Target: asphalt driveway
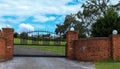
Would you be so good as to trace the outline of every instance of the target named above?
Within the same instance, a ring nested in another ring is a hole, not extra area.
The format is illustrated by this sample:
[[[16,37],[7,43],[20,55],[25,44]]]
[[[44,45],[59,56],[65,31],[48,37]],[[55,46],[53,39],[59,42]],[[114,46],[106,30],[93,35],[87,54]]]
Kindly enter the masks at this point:
[[[64,58],[60,58],[48,57],[14,57],[13,59],[5,62],[0,62],[0,69],[95,69],[94,66],[94,64],[90,62],[84,63],[86,62],[81,62],[70,60]]]

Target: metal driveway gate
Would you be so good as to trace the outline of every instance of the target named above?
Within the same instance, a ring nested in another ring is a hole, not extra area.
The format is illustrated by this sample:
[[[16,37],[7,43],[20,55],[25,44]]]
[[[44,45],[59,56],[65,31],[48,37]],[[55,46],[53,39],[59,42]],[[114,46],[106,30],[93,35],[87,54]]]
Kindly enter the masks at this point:
[[[16,38],[14,38],[14,56],[49,56],[47,57],[51,56],[54,57],[54,56],[56,57],[60,57],[64,56],[62,57],[66,56],[66,45],[65,47],[66,42],[65,39],[64,39],[59,35],[55,35],[57,34],[47,31],[32,31],[28,32],[23,32],[19,34],[18,34]]]

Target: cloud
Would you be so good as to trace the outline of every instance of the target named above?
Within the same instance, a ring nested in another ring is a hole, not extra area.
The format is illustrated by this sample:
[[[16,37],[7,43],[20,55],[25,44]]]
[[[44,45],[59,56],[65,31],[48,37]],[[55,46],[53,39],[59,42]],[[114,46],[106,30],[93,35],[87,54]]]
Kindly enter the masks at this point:
[[[78,5],[72,5],[74,6],[65,5],[69,2],[71,2],[71,0],[23,0],[25,1],[19,0],[1,0],[0,5],[0,11],[1,9],[0,14],[1,14],[0,16],[7,15],[22,16],[34,16],[39,15],[43,16],[43,15],[45,16],[47,14],[53,14],[64,15],[68,14],[73,13],[79,10],[81,5],[80,4]]]
[[[115,4],[119,3],[120,0],[110,0],[110,3],[113,5],[117,5]]]
[[[0,31],[3,27],[4,28],[7,26],[4,24],[0,24]]]
[[[9,27],[7,28],[11,28],[13,27],[9,24],[3,24],[5,23],[2,24],[1,22],[0,26],[0,30],[3,28]]]
[[[19,31],[22,32],[34,31],[34,27],[32,25],[23,23],[19,25]]]
[[[55,17],[52,16],[50,17],[40,15],[36,15],[35,14],[34,19],[33,21],[38,22],[44,22],[51,21],[55,20]]]
[[[8,24],[11,28],[12,26],[10,24],[6,23],[5,24],[6,20],[4,18],[0,17],[0,29],[5,28]]]
[[[34,28],[32,24],[37,24],[37,26],[41,26],[38,28],[46,28],[47,23],[47,22],[52,21],[53,24],[57,18],[58,20],[60,17],[58,19],[58,17],[56,18],[56,16],[52,16],[53,15],[51,14],[64,16],[71,13],[76,13],[80,8],[81,4],[74,5],[70,6],[71,5],[65,5],[69,2],[72,2],[72,0],[23,0],[25,1],[21,0],[0,0],[0,23],[5,24],[9,24],[13,27],[14,27],[16,31],[17,28],[17,31],[24,32],[22,31],[35,30],[33,29],[37,27],[34,26]],[[3,16],[14,16],[17,18],[3,18]],[[34,17],[31,19],[29,19],[29,17]],[[39,23],[46,23],[46,24],[42,24],[42,25]],[[63,19],[62,21],[65,19],[61,18]],[[48,15],[49,15],[51,16],[47,16]],[[1,24],[0,26],[2,27]],[[20,24],[21,23],[23,24]],[[26,23],[28,24],[25,24]]]
[[[42,28],[46,27],[47,24],[40,24],[43,23],[49,23],[47,22],[51,21],[56,24],[57,23],[63,23],[64,19],[65,16],[69,14],[79,12],[77,11],[81,10],[81,7],[82,4],[83,3],[87,0],[79,0],[77,1],[80,2],[82,3],[80,3],[75,2],[78,0],[4,0],[0,0],[0,27],[4,25],[1,24],[9,24],[13,27],[18,29],[22,31],[27,30],[34,30],[35,26],[34,25],[34,28],[32,24],[36,24],[37,22],[37,26],[40,26]],[[9,18],[5,19],[7,18],[1,18],[4,16],[16,16],[16,18],[14,19]],[[119,0],[111,0],[112,5],[113,4],[116,4]],[[29,19],[29,17],[34,17],[31,19]],[[56,16],[52,16],[52,13],[54,15],[56,15]],[[56,17],[58,16],[57,15],[60,15],[60,17]],[[51,16],[47,16],[47,15],[51,15]],[[53,24],[49,24],[47,25],[51,25]],[[71,4],[73,5],[70,5]],[[20,24],[21,23],[23,24]],[[28,24],[25,24],[26,23]]]
[[[70,2],[71,2],[75,3],[73,1],[75,0],[23,0],[25,1],[21,0],[1,0],[0,3],[0,14],[1,14],[0,16],[9,15],[23,17],[24,19],[25,20],[28,15],[28,17],[31,16],[35,17],[35,21],[45,22],[50,20],[54,20],[56,18],[52,17],[47,17],[46,14],[53,14],[62,15],[64,16],[71,13],[75,13],[79,11],[81,8],[81,6],[84,1],[85,0],[79,0],[77,1],[82,3],[79,4],[69,5],[65,5]],[[111,3],[114,4],[118,3],[119,0],[111,0]],[[17,21],[9,19],[9,21],[16,22],[18,21],[19,22],[21,21],[19,20],[23,21],[19,18],[16,20]]]

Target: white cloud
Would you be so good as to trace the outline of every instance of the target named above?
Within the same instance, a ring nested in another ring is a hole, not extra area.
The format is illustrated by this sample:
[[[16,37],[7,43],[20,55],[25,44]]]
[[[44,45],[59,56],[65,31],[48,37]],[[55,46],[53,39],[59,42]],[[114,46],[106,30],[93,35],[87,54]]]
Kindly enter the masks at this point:
[[[5,28],[7,26],[4,24],[0,24],[0,29]]]
[[[19,31],[22,32],[34,31],[34,27],[32,25],[23,23],[19,25]]]
[[[4,23],[6,20],[4,18],[0,17],[0,24],[4,24]]]
[[[67,3],[73,1],[71,0],[0,0],[0,16],[9,15],[18,16],[24,18],[24,19],[19,18],[15,20],[9,19],[7,20],[12,22],[15,23],[15,22],[18,23],[26,19],[26,17],[31,16],[35,17],[35,21],[45,22],[50,20],[54,20],[56,18],[54,17],[48,17],[44,15],[49,14],[53,14],[62,15],[64,16],[71,13],[75,13],[81,9],[81,4],[69,6],[70,5],[66,5]],[[110,0],[112,4],[114,4],[118,3],[119,0]],[[85,1],[83,0],[77,0],[82,3]]]
[[[119,3],[120,0],[110,0],[110,3],[114,5],[118,3]]]
[[[4,18],[0,17],[0,29],[4,28],[8,25],[11,27],[13,27],[11,25],[5,23],[6,21]]]
[[[36,30],[45,30],[46,26],[45,25],[37,24],[30,24],[36,28]]]
[[[55,17],[51,17],[53,16],[49,17],[41,15],[36,15],[34,16],[35,20],[33,21],[38,22],[42,22],[51,21],[55,20]]]
[[[71,6],[65,5],[69,2],[73,0],[1,0],[0,5],[0,14],[1,14],[0,16],[9,15],[20,16],[24,17],[25,16],[31,16],[36,17],[36,20],[44,22],[48,20],[54,20],[54,19],[53,17],[49,17],[51,18],[44,16],[47,14],[53,14],[64,15],[77,12],[79,9],[80,11],[80,6],[82,5],[78,4],[80,5]],[[42,19],[42,20],[39,20],[36,16],[36,15],[40,15],[41,19]],[[44,19],[43,19],[42,18],[46,18]]]
[[[10,23],[17,24],[23,21],[25,21],[25,20],[27,17],[20,16],[15,19],[11,18],[6,18],[0,17],[0,23],[3,24],[8,23],[6,24]]]
[[[11,28],[13,27],[9,24],[7,24],[1,23],[0,25],[0,29],[8,27]]]

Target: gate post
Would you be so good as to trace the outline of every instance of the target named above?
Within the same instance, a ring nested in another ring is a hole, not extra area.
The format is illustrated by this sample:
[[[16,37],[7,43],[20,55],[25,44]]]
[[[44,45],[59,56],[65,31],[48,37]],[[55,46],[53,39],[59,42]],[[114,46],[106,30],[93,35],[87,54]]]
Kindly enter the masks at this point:
[[[66,49],[67,47],[66,55],[68,59],[75,59],[74,47],[73,40],[77,40],[78,38],[78,33],[73,31],[68,31],[66,37],[67,35],[67,42],[66,40],[67,44],[67,45]]]
[[[14,43],[14,35],[13,37],[14,33],[14,29],[10,28],[2,28],[2,34],[4,37],[6,41],[6,59],[11,59],[13,56],[13,52],[14,48],[13,45],[14,47],[13,41]]]
[[[120,36],[116,34],[113,34],[112,37],[112,58],[115,60],[120,59]]]
[[[5,39],[1,34],[0,36],[0,62],[3,61],[7,60],[6,59],[6,46]]]

